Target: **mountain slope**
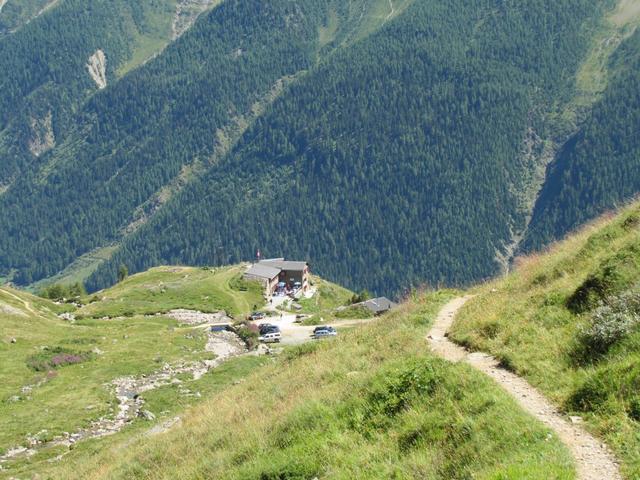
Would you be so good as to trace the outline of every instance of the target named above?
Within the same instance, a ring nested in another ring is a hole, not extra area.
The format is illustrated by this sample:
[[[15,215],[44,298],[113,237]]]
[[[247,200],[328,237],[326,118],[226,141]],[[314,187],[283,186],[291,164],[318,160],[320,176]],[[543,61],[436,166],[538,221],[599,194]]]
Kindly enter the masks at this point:
[[[0,40],[0,62],[3,66],[0,76],[0,159],[3,167],[0,172],[0,195],[15,182],[22,173],[33,174],[42,166],[43,156],[57,145],[64,143],[74,129],[74,115],[82,104],[98,91],[115,81],[124,70],[130,70],[161,49],[170,40],[171,22],[175,12],[175,0],[146,1],[142,2],[127,0],[88,2],[76,0],[61,0],[20,29]],[[2,15],[17,2],[10,2],[2,9]]]
[[[89,100],[76,117],[72,133],[64,142],[46,156],[38,167],[18,178],[1,198],[2,213],[11,233],[0,240],[1,249],[8,257],[2,258],[4,267],[9,265],[19,269],[18,282],[25,283],[55,273],[79,255],[118,238],[121,230],[134,220],[134,212],[189,165],[211,161],[219,138],[238,116],[248,114],[255,102],[268,93],[278,81],[309,66],[315,56],[312,39],[318,27],[311,22],[318,19],[316,3],[308,8],[309,17],[285,4],[265,5],[261,3],[231,2],[218,8],[154,60]],[[24,241],[39,245],[30,253],[21,246]],[[266,45],[274,46],[265,57]]]
[[[451,337],[460,343],[492,353],[506,367],[512,369],[542,391],[568,414],[582,416],[589,427],[603,437],[623,461],[623,472],[628,479],[640,476],[638,388],[640,373],[637,366],[640,353],[640,206],[636,203],[612,217],[605,217],[551,248],[549,252],[521,259],[513,274],[478,288],[476,297],[464,307],[455,324]]]
[[[518,409],[516,404],[490,382],[466,366],[448,364],[428,354],[424,334],[437,309],[452,295],[443,293],[415,297],[400,310],[368,326],[342,333],[335,341],[317,342],[286,350],[252,374],[218,392],[213,392],[196,406],[184,412],[182,420],[160,435],[148,434],[138,421],[128,430],[93,445],[80,442],[58,462],[44,462],[39,472],[54,478],[212,478],[229,479],[268,478],[429,478],[440,479],[463,478],[575,478],[569,455],[557,438]],[[215,371],[207,375],[215,382]],[[21,472],[30,473],[35,470],[26,468]]]
[[[50,277],[71,278],[92,273],[88,286],[95,290],[113,282],[121,262],[135,271],[165,263],[226,264],[252,258],[258,247],[268,254],[307,257],[323,276],[390,295],[416,284],[463,284],[504,271],[518,246],[540,245],[568,227],[545,204],[554,205],[553,185],[566,183],[551,172],[531,220],[533,204],[554,150],[558,127],[573,123],[557,120],[575,98],[597,35],[616,1],[534,1],[523,5],[487,0],[474,4],[468,2],[359,0],[352,2],[241,2],[233,0],[217,6],[157,57],[126,74],[140,47],[142,27],[130,29],[121,21],[113,53],[107,52],[106,90],[99,90],[85,63],[102,64],[93,38],[77,65],[83,73],[82,81],[45,95],[39,86],[24,99],[15,87],[3,100],[21,114],[7,117],[0,139],[5,178],[0,189],[0,274],[23,285]],[[169,24],[158,3],[133,6],[122,0],[112,11],[146,19],[162,17],[165,33]],[[625,155],[618,168],[630,177],[619,198],[634,190],[633,155]],[[7,73],[7,85],[22,85],[21,74],[31,71],[21,63]],[[47,13],[2,41],[16,41],[23,34],[47,17]],[[49,12],[58,14],[66,4],[69,13],[81,7],[69,0]],[[585,213],[612,199],[586,201]],[[606,90],[615,96],[617,82],[612,79]],[[557,228],[543,225],[548,221],[564,224]],[[631,56],[636,46],[624,43]]]
[[[601,98],[594,106],[583,126],[566,144],[550,167],[545,185],[540,195],[524,245],[525,249],[538,248],[606,210],[618,206],[631,198],[640,191],[640,139],[637,133],[640,125],[640,97],[637,86],[640,82],[640,31],[635,31],[615,52],[609,60],[608,70],[612,72],[606,89]]]
[[[224,263],[252,257],[258,247],[267,255],[286,255],[310,257],[315,269],[325,277],[338,279],[350,286],[360,285],[378,292],[394,293],[414,283],[465,283],[497,273],[501,266],[495,259],[511,241],[512,232],[524,229],[528,217],[521,196],[527,174],[538,166],[522,154],[530,130],[544,130],[545,115],[556,101],[570,93],[573,77],[587,46],[588,26],[601,10],[591,2],[531,3],[514,7],[485,1],[479,9],[462,2],[432,2],[414,3],[372,35],[328,57],[293,84],[239,141],[237,147],[206,175],[169,203],[151,222],[126,241],[113,260],[96,272],[89,284],[93,289],[113,280],[118,264],[124,262],[136,270],[158,263]]]
[[[58,3],[58,0],[0,0],[0,38],[5,35],[17,29],[30,21]]]

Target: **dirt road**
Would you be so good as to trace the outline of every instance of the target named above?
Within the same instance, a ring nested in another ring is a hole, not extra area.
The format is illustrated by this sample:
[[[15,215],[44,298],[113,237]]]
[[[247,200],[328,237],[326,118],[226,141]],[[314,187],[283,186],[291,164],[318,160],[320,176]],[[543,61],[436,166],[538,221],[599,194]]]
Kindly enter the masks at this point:
[[[464,361],[493,379],[505,390],[528,412],[554,431],[571,452],[575,460],[579,480],[621,480],[618,463],[608,447],[583,429],[566,418],[539,392],[520,377],[498,366],[497,359],[483,353],[472,353],[448,340],[446,334],[452,325],[456,312],[472,297],[461,297],[451,301],[441,309],[427,338],[430,343],[433,352],[447,360],[455,362]]]

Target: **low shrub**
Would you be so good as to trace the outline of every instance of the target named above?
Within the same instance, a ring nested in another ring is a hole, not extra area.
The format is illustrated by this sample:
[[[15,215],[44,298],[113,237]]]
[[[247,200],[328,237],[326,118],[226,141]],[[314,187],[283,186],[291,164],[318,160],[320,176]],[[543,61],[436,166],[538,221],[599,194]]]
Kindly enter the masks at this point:
[[[43,289],[39,294],[41,297],[49,299],[53,301],[76,301],[86,294],[86,290],[83,284],[78,281],[77,283],[70,285],[53,284]]]
[[[229,282],[229,286],[232,290],[245,292],[249,290],[250,285],[249,281],[245,280],[242,276],[236,274]]]
[[[589,276],[576,290],[569,298],[567,302],[567,307],[574,313],[583,313],[595,307],[600,302],[609,295],[617,279],[618,273],[616,269],[612,267],[605,267],[602,271],[597,274]]]
[[[378,376],[377,380],[363,395],[364,403],[360,405],[360,411],[353,409],[355,416],[352,420],[354,429],[366,434],[369,429],[375,430],[392,421],[393,417],[403,411],[417,398],[424,396],[430,397],[443,381],[441,370],[435,368],[433,364],[417,360],[404,363],[399,369],[390,371],[383,375]]]
[[[235,332],[245,343],[248,349],[254,349],[258,345],[259,331],[257,326],[252,324],[246,323],[240,323],[235,326]]]
[[[91,352],[83,352],[61,347],[54,347],[52,348],[46,348],[42,351],[36,354],[29,356],[26,360],[27,366],[35,371],[43,372],[52,370],[69,365],[77,364],[91,359],[95,355]]]
[[[282,356],[285,360],[290,361],[304,356],[309,355],[315,352],[321,344],[318,342],[309,342],[291,347],[287,349],[283,352]]]
[[[633,332],[640,324],[640,292],[627,292],[622,295],[608,298],[606,303],[602,303],[592,313],[588,322],[578,330],[576,356],[580,360],[593,360],[606,353],[610,348]]]

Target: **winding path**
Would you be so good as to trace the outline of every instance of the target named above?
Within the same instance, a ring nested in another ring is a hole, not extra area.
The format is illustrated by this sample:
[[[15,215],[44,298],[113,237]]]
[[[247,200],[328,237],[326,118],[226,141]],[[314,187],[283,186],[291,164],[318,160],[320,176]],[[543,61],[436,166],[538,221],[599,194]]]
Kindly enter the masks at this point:
[[[18,296],[7,290],[3,289],[0,288],[0,291],[5,294],[13,298],[19,302],[22,303],[25,309],[32,314],[39,317],[45,318],[42,314],[33,309],[30,303],[26,300]]]
[[[539,392],[520,377],[500,367],[496,359],[481,352],[472,353],[448,340],[447,333],[453,322],[456,312],[472,297],[468,296],[454,299],[444,306],[439,313],[427,337],[433,352],[447,360],[455,362],[464,361],[493,379],[505,390],[528,412],[554,431],[571,452],[575,460],[578,480],[622,480],[617,461],[607,446],[577,425],[570,422]]]

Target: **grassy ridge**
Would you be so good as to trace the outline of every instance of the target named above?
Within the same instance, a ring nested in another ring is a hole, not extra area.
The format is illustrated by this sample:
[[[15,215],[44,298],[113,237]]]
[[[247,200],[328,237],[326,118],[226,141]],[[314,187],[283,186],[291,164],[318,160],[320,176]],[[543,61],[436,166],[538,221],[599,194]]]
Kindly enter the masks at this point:
[[[632,299],[638,295],[640,283],[640,205],[634,204],[613,217],[609,216],[601,219],[553,247],[549,252],[522,259],[513,274],[479,288],[477,297],[465,306],[454,327],[453,337],[458,342],[493,353],[506,365],[525,377],[570,413],[583,416],[591,427],[608,441],[624,462],[624,472],[628,478],[640,477],[640,424],[638,388],[640,384],[640,330],[634,322],[639,312]]]
[[[98,302],[89,304],[79,310],[78,314],[95,318],[139,315],[161,313],[177,308],[195,309],[205,312],[212,312],[223,310],[233,315],[247,314],[264,304],[262,287],[257,282],[245,282],[240,278],[244,270],[243,265],[216,269],[185,267],[158,267],[130,277],[115,286],[97,293]]]
[[[394,313],[369,326],[355,329],[332,342],[308,344],[285,351],[274,363],[194,408],[181,424],[163,435],[134,440],[124,449],[114,443],[91,455],[74,450],[49,472],[53,478],[167,478],[176,479],[199,478],[270,479],[327,478],[476,478],[480,479],[575,478],[570,457],[555,437],[518,409],[515,403],[485,378],[465,365],[451,365],[429,355],[423,336],[434,314],[453,294],[441,293],[416,298]]]

